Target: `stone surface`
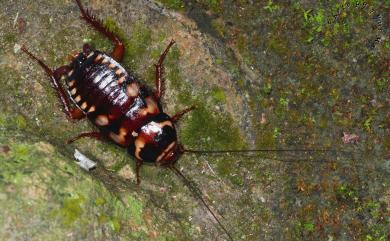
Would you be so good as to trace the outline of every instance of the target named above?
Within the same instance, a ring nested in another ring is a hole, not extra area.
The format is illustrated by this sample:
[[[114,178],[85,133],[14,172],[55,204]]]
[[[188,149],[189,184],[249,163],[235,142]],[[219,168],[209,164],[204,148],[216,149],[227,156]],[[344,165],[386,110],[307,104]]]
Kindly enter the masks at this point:
[[[198,108],[180,122],[178,127],[180,140],[187,148],[205,150],[254,149],[331,149],[335,152],[270,152],[212,155],[184,155],[176,165],[200,190],[234,240],[389,240],[390,204],[389,174],[390,170],[389,39],[389,2],[372,0],[314,1],[183,1],[174,0],[148,1],[106,1],[92,0],[83,2],[112,30],[125,40],[127,52],[123,65],[152,86],[154,82],[153,65],[171,38],[178,42],[166,58],[166,93],[163,103],[166,112],[172,114],[185,107],[196,104]],[[172,171],[144,165],[141,172],[142,182],[138,188],[134,179],[134,162],[123,150],[108,143],[85,139],[71,145],[64,145],[68,139],[94,127],[85,120],[75,123],[66,119],[43,71],[19,50],[23,44],[53,67],[69,63],[69,55],[80,50],[85,41],[99,49],[110,52],[111,43],[83,24],[74,1],[18,0],[12,1],[0,0],[0,102],[0,240],[223,240],[228,238],[194,195]],[[73,154],[76,147],[92,160],[97,161],[97,168],[89,172],[83,171],[74,160]],[[360,138],[357,142],[343,143],[343,133],[352,133]]]

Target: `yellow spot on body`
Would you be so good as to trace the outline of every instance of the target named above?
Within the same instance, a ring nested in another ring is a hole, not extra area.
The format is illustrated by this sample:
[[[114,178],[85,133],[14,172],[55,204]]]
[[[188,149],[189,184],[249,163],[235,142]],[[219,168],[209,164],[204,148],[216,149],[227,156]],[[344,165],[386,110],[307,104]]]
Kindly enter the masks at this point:
[[[116,134],[112,132],[109,133],[109,137],[115,142],[118,144],[123,145],[125,145],[126,141],[127,129],[125,128],[120,128],[119,133],[120,134]]]
[[[134,154],[137,159],[142,160],[142,159],[139,154],[140,154],[141,150],[145,145],[145,142],[143,138],[142,137],[138,137],[135,141],[134,143],[136,148]]]
[[[70,87],[74,86],[75,82],[75,80],[70,81],[68,83],[69,88]]]
[[[156,159],[156,162],[159,162],[163,157],[169,153],[170,150],[171,152],[171,149],[175,146],[176,142],[175,141],[171,143]]]
[[[110,67],[111,69],[115,67],[115,64],[114,63],[110,63],[109,65],[109,69]]]
[[[88,58],[92,57],[94,54],[94,52],[92,52],[86,57]]]
[[[125,76],[122,76],[122,77],[118,79],[118,84],[122,84],[125,80]]]
[[[71,95],[75,95],[77,91],[77,88],[74,88],[70,91]]]
[[[95,105],[92,105],[88,111],[90,113],[95,111],[96,109]]]
[[[139,92],[139,89],[138,84],[134,83],[132,83],[128,85],[126,89],[127,90],[127,94],[131,97],[135,97],[138,96]]]
[[[138,135],[138,133],[134,131],[133,130],[132,135],[133,137],[137,137]]]
[[[109,61],[109,59],[108,58],[104,58],[102,62],[104,64],[108,63]]]
[[[87,102],[83,102],[81,106],[81,109],[85,110],[86,109],[88,105],[87,106]]]
[[[98,115],[95,120],[95,123],[100,126],[104,126],[109,124],[109,121],[107,116],[105,115]]]
[[[73,73],[74,72],[73,69],[68,73],[68,76],[71,76]]]
[[[96,62],[100,61],[103,57],[100,53],[95,59],[94,62]]]
[[[159,113],[159,110],[156,102],[150,97],[148,97],[144,100],[146,100],[146,108],[141,109],[139,113],[140,113],[141,116],[145,116],[149,113],[150,114],[154,114]]]
[[[115,73],[115,74],[119,76],[120,75],[122,74],[122,70],[118,68]]]
[[[77,102],[80,102],[81,98],[81,96],[79,95],[77,96],[76,96],[74,100]]]

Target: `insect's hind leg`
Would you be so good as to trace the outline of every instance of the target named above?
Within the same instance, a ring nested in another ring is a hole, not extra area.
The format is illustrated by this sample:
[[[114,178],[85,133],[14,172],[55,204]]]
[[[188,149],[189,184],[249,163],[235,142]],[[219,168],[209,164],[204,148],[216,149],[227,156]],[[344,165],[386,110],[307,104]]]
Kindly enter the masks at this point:
[[[143,162],[141,161],[143,160],[136,159],[136,177],[137,185],[140,185],[141,181],[140,176],[140,169],[141,167]]]
[[[81,119],[85,116],[80,109],[70,107],[68,96],[66,94],[63,87],[59,81],[60,77],[68,72],[69,72],[70,68],[69,66],[63,66],[56,69],[54,71],[47,66],[43,61],[39,59],[30,52],[23,46],[22,46],[21,50],[26,53],[29,57],[38,63],[44,70],[50,79],[52,86],[55,90],[60,101],[63,107],[63,110],[69,119],[70,119],[76,120]]]
[[[156,89],[155,96],[159,101],[162,96],[164,91],[164,80],[163,76],[164,72],[164,68],[163,63],[168,52],[171,47],[175,42],[174,40],[171,40],[169,44],[161,55],[157,64],[155,64],[155,77]]]
[[[91,15],[88,9],[84,8],[81,3],[80,0],[75,0],[80,10],[82,16],[80,17],[83,19],[90,25],[102,34],[104,35],[112,41],[114,45],[114,49],[111,53],[111,57],[115,59],[116,61],[121,62],[123,59],[125,48],[123,43],[119,38],[118,36],[117,36],[106,28],[95,16]]]
[[[80,133],[78,136],[74,137],[66,142],[68,143],[66,144],[70,144],[77,140],[81,138],[88,137],[93,138],[99,140],[101,140],[102,136],[100,132],[82,132],[84,133]]]

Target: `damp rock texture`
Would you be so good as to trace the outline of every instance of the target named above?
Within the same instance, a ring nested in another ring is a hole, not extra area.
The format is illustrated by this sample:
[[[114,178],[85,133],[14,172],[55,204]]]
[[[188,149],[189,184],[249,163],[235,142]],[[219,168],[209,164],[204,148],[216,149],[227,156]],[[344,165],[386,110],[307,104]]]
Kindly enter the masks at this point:
[[[134,162],[124,150],[106,142],[84,139],[70,145],[65,144],[67,140],[94,127],[86,120],[75,122],[67,120],[44,72],[19,49],[24,45],[53,68],[69,63],[69,56],[80,51],[84,43],[90,43],[97,49],[110,52],[112,46],[110,42],[87,26],[80,18],[75,1],[22,0],[0,1],[0,240],[229,240],[228,236],[196,196],[201,193],[233,240],[347,240],[384,241],[390,239],[390,146],[389,1],[366,0],[294,1],[161,0],[157,1],[82,0],[83,4],[102,20],[107,27],[123,39],[127,51],[123,65],[151,87],[154,83],[154,63],[172,38],[176,41],[165,62],[166,92],[162,103],[166,112],[172,114],[188,106],[196,105],[197,109],[183,118],[178,124],[179,140],[186,148],[199,150],[288,149],[297,151],[206,154],[202,155],[185,154],[176,165],[200,192],[190,191],[172,171],[145,165],[141,171],[142,184],[138,187],[135,181]],[[79,167],[73,156],[75,148],[97,164],[96,168],[88,172]],[[328,150],[323,152],[301,150]]]

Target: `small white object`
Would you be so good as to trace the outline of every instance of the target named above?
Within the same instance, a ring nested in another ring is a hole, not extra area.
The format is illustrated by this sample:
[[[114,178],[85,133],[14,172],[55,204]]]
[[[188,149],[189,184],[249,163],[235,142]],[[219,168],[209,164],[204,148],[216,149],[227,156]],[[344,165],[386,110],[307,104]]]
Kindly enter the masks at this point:
[[[14,19],[13,23],[13,27],[15,27],[18,19],[19,13],[18,11]]]
[[[77,161],[78,161],[78,165],[82,168],[87,171],[89,171],[94,168],[96,167],[96,162],[95,162],[91,160],[79,151],[76,149],[75,148],[74,156]]]
[[[20,51],[21,47],[21,45],[17,44],[15,44],[14,47],[14,53],[16,54]]]

